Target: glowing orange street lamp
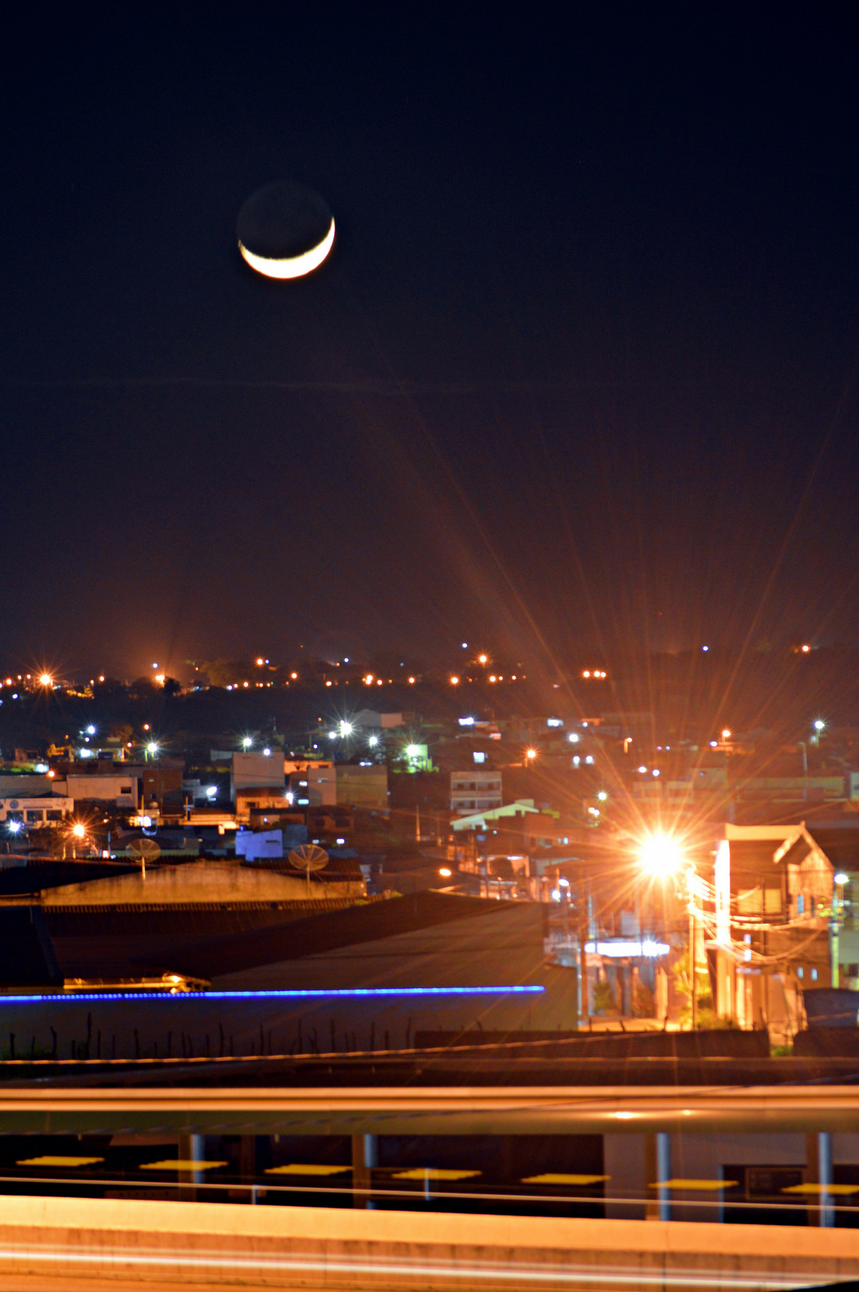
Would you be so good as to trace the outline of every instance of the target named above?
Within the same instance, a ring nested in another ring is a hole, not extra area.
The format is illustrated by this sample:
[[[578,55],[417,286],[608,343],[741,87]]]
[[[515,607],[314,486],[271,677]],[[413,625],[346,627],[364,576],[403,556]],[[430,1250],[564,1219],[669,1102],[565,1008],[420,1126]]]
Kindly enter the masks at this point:
[[[76,848],[77,842],[84,839],[86,835],[86,828],[81,822],[76,822],[72,825],[70,833],[72,837],[73,851],[73,859],[77,858]]]
[[[678,842],[672,836],[662,833],[657,833],[647,837],[641,846],[639,854],[642,865],[654,878],[665,879],[677,872],[684,860],[682,850]]]

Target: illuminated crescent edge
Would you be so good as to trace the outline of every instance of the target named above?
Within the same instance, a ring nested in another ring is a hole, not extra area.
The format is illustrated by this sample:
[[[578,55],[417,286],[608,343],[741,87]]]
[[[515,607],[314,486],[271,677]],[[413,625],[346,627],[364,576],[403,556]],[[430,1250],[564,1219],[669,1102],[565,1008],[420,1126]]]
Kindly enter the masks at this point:
[[[254,270],[266,276],[278,279],[291,279],[306,275],[319,266],[327,257],[333,244],[335,235],[335,224],[333,218],[330,227],[324,239],[315,247],[306,252],[294,257],[279,259],[265,258],[252,253],[239,241],[238,245],[241,255]]]

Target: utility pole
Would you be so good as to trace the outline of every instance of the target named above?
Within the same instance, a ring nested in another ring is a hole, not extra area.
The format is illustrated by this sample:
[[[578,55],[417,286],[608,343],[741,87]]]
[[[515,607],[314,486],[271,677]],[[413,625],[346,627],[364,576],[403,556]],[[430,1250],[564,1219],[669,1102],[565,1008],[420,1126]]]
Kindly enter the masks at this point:
[[[691,1027],[693,1031],[697,1030],[697,978],[696,955],[696,922],[694,909],[690,904],[689,920],[690,924],[690,933],[689,937],[690,949],[691,989]]]
[[[843,894],[844,885],[848,882],[849,876],[839,871],[833,877],[832,903],[829,923],[830,937],[831,972],[831,985],[834,989],[840,986],[840,929],[844,919],[843,912],[845,901]]]

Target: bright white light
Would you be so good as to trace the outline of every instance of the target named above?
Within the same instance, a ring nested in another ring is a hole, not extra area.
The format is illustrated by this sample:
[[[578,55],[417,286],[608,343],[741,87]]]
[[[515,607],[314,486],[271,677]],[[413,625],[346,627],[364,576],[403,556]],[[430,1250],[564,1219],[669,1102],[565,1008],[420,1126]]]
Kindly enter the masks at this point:
[[[647,771],[647,767],[643,765],[640,765],[637,770],[640,774],[645,774]]]
[[[655,834],[646,839],[642,845],[639,853],[642,864],[654,877],[664,878],[678,870],[684,859],[682,850],[676,840],[665,834]]]
[[[73,835],[77,838],[83,838],[85,834],[85,828],[83,824],[79,823],[75,823],[72,828]]]
[[[585,954],[598,954],[603,956],[620,958],[641,956],[654,957],[668,954],[671,949],[669,945],[649,939],[639,942],[619,939],[610,941],[589,942],[585,944]]]
[[[593,765],[594,759],[592,755],[587,755],[585,758],[585,763],[588,765]]]
[[[147,750],[150,755],[155,756],[159,751],[159,745],[155,742],[150,742],[147,746]]]
[[[341,736],[347,737],[353,734],[354,729],[352,724],[346,721],[341,721],[339,729]]]
[[[53,685],[53,679],[51,675],[46,673],[44,673],[40,676],[39,680],[42,685],[46,687]]]
[[[8,823],[8,827],[11,833],[16,834],[21,830],[22,826],[20,822],[14,820],[9,822]]]
[[[825,722],[820,719],[815,720],[813,725],[815,730],[819,732],[825,729]]]
[[[579,743],[579,737],[577,733],[571,733],[567,736],[570,743]]]
[[[93,724],[89,724],[86,729],[87,734],[91,736],[96,734],[96,728]]]
[[[475,720],[474,717],[466,717],[458,719],[458,724],[462,726],[471,726],[475,724]]]
[[[211,799],[217,796],[217,786],[210,786],[206,788],[206,795]]]
[[[335,224],[333,218],[330,227],[324,239],[314,248],[298,256],[280,259],[271,259],[259,256],[251,252],[239,241],[238,245],[241,255],[254,270],[267,277],[284,280],[298,278],[311,272],[324,262],[333,245],[335,236]]]
[[[551,893],[552,900],[556,902],[561,902],[561,893],[559,889],[554,889]]]
[[[652,775],[655,777],[659,777],[661,773],[660,774],[660,769],[656,768],[655,767],[652,771]]]
[[[266,756],[271,756],[271,749],[267,747],[263,749],[263,755]]]
[[[421,748],[417,745],[412,744],[406,747],[405,753],[410,758],[416,758],[420,756],[421,752]]]
[[[574,767],[578,767],[581,761],[580,757],[577,755],[573,757],[572,762]]]
[[[439,868],[439,875],[444,878],[448,878],[452,876],[452,870],[446,867]]]
[[[607,792],[603,791],[599,791],[597,795],[598,800],[602,801],[606,801],[608,797]]]
[[[709,646],[707,645],[703,645],[702,647],[702,651],[704,652],[708,652],[709,650]]]
[[[843,872],[839,872],[834,875],[834,884],[841,886],[849,882],[849,876]]]
[[[379,738],[376,736],[370,736],[368,743],[371,747],[377,746],[379,742]]]
[[[570,881],[565,878],[560,878],[558,882],[559,887],[566,888],[570,886]]]
[[[253,742],[253,737],[247,736],[242,739],[242,745],[245,750],[248,750],[252,746]]]
[[[35,763],[35,772],[42,774],[47,773],[49,770],[48,764],[42,763]]]
[[[468,644],[467,642],[463,642],[462,644],[462,648],[464,649],[468,649]]]
[[[334,740],[338,738],[337,732],[333,731],[328,731],[328,738]]]

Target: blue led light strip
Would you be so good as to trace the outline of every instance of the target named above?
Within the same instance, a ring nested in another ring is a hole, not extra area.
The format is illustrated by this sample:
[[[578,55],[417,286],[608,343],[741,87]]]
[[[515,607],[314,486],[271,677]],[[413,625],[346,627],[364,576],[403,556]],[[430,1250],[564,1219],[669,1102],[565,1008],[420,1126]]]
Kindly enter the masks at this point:
[[[428,996],[465,996],[527,994],[541,994],[547,989],[541,985],[513,985],[508,986],[377,988],[314,990],[283,990],[277,989],[230,991],[178,991],[162,990],[118,992],[65,992],[19,995],[0,995],[0,1004],[13,1003],[131,1000],[231,1000],[235,999],[292,1000],[417,997]]]

